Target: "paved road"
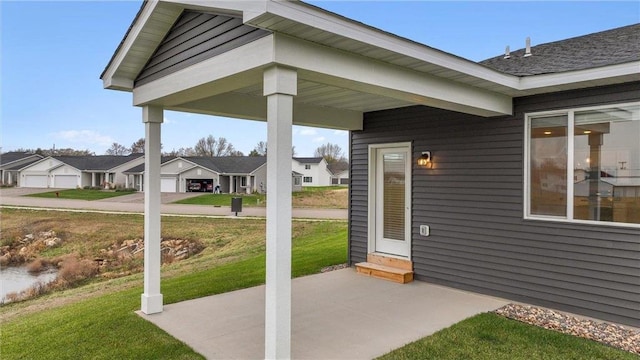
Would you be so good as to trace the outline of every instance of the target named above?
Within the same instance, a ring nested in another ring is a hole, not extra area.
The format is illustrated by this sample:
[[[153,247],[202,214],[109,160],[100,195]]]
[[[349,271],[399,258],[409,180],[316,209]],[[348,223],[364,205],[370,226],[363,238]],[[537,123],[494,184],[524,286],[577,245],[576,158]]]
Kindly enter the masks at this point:
[[[144,213],[144,193],[138,193],[101,200],[93,201],[62,199],[49,199],[23,196],[32,193],[43,192],[43,189],[14,188],[0,189],[0,204],[6,206],[14,206],[36,208],[59,209],[70,209],[113,212]],[[161,214],[225,216],[236,216],[231,211],[230,206],[218,207],[199,205],[171,204],[177,200],[201,195],[197,193],[162,193]],[[293,208],[293,218],[318,219],[347,219],[347,209],[327,209]],[[261,207],[244,207],[242,212],[237,217],[266,217],[266,209]],[[47,189],[44,191],[53,191],[56,189]]]

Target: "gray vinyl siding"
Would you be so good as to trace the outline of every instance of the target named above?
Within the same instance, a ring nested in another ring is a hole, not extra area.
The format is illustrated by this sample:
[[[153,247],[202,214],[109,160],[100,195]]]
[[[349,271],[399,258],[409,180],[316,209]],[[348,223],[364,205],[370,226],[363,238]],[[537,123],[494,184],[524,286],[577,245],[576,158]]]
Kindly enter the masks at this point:
[[[228,16],[202,13],[191,11],[185,11],[178,19],[174,25],[145,66],[136,80],[135,85],[139,86],[175,72],[197,63],[246,44],[271,33],[270,32],[243,24],[242,19]]]
[[[412,256],[416,279],[559,309],[640,327],[640,228],[563,223],[523,219],[523,205],[524,113],[640,100],[640,82],[542,95],[514,99],[514,116],[486,118],[426,107],[412,107],[364,114],[364,130],[351,132],[350,252],[350,262],[365,261],[367,250],[368,144],[411,141],[414,160],[424,151],[429,150],[433,153],[434,169],[418,168],[414,161],[412,183]],[[428,238],[419,235],[419,224],[431,225],[431,234]]]

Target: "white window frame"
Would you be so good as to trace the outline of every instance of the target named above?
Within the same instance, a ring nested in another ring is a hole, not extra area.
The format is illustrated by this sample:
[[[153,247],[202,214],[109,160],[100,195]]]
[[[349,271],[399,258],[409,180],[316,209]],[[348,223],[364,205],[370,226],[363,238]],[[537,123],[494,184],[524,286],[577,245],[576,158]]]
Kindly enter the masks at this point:
[[[311,165],[309,164],[305,164],[304,167],[305,165],[305,170],[310,170],[311,169]]]
[[[579,224],[633,228],[640,228],[640,224],[591,220],[573,219],[574,189],[573,185],[574,173],[574,138],[573,131],[575,123],[575,113],[585,111],[605,109],[620,106],[640,106],[640,102],[625,102],[623,103],[613,103],[605,105],[571,108],[541,112],[525,113],[524,130],[524,182],[523,218],[526,220],[539,220]],[[567,134],[570,135],[567,139],[567,193],[566,216],[539,215],[531,214],[530,209],[531,202],[530,195],[530,139],[530,123],[532,118],[567,115]]]
[[[307,176],[305,177],[303,177],[303,183],[313,183],[313,177]],[[309,181],[306,180],[308,179]]]

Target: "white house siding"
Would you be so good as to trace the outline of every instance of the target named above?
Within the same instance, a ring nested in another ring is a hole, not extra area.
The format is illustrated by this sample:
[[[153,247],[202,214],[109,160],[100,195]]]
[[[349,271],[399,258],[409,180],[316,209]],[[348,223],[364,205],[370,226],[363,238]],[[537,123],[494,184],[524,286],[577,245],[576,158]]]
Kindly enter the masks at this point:
[[[119,187],[125,187],[126,183],[126,176],[123,172],[136,166],[140,165],[144,163],[144,157],[142,154],[141,156],[109,170],[114,174],[113,181],[113,185]],[[90,182],[90,177],[89,180]]]
[[[254,178],[253,182],[254,191],[259,192],[264,192],[266,191],[267,177],[267,168],[266,164],[257,169],[253,172]]]
[[[212,179],[214,188],[219,182],[219,174],[217,173],[199,166],[193,167],[193,164],[187,163],[182,166],[188,165],[192,167],[188,170],[180,173],[179,176],[179,183],[178,192],[185,192],[188,184],[186,179],[198,179],[205,180]]]
[[[65,164],[54,168],[50,172],[52,179],[52,186],[58,188],[75,188],[81,185],[81,179],[82,171]]]
[[[63,163],[53,158],[46,158],[24,168],[19,172],[18,185],[20,187],[30,187],[47,188],[53,186],[52,180],[50,176],[52,170],[64,164]]]
[[[324,159],[317,163],[310,163],[300,162],[294,159],[292,161],[292,170],[299,173],[303,174],[303,181],[302,186],[327,186],[331,185],[331,174],[327,168],[327,164]],[[312,181],[310,182],[304,182],[305,178],[308,178],[311,177]],[[309,165],[310,169],[306,169],[305,165]]]

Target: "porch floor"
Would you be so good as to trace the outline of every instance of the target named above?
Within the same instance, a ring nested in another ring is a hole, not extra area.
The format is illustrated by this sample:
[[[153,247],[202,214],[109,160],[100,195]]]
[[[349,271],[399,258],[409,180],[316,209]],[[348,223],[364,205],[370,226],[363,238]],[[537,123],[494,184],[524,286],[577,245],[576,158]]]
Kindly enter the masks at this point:
[[[507,304],[506,300],[453,289],[418,281],[407,284],[400,284],[359,275],[352,268],[294,279],[292,286],[292,358],[297,359],[370,359],[437,331],[476,314],[493,310]],[[264,359],[264,321],[265,287],[259,286],[164,306],[164,313],[149,315],[139,314],[209,359]]]

